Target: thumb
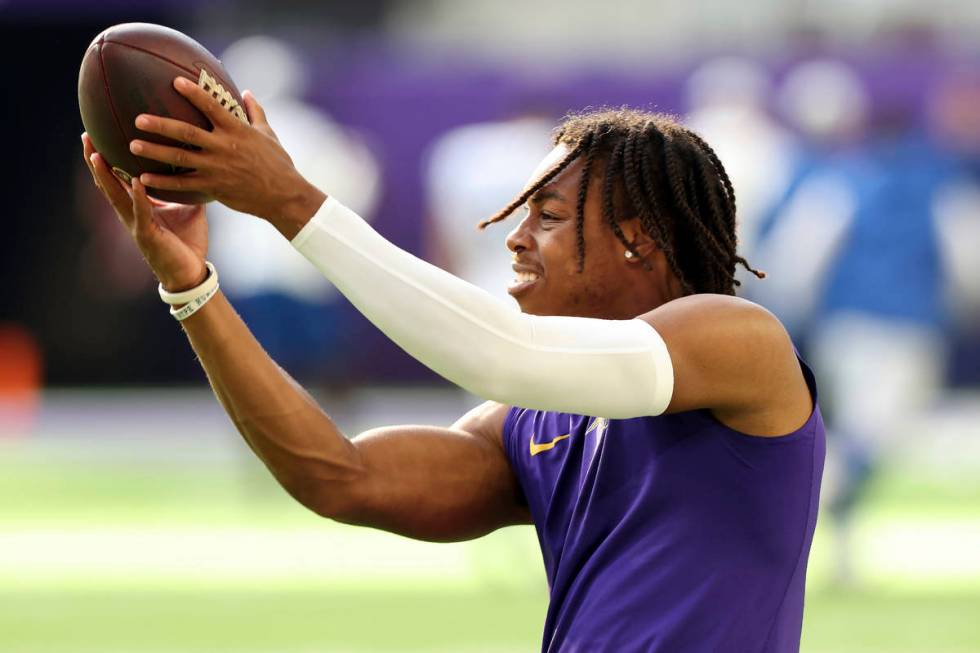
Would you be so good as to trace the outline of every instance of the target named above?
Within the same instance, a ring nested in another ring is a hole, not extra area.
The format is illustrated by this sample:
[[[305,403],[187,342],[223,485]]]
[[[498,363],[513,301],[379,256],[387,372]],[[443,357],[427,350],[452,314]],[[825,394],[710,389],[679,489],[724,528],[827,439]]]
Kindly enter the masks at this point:
[[[264,110],[261,106],[258,101],[250,90],[243,91],[243,99],[250,122],[253,126],[260,125],[269,126]]]

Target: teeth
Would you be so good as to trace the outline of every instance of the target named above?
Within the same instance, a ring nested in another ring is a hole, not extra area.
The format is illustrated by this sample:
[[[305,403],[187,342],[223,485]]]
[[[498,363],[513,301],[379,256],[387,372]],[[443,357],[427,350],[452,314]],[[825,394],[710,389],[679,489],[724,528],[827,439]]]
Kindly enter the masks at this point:
[[[516,272],[516,279],[520,282],[531,282],[536,280],[540,277],[538,274],[530,272]]]

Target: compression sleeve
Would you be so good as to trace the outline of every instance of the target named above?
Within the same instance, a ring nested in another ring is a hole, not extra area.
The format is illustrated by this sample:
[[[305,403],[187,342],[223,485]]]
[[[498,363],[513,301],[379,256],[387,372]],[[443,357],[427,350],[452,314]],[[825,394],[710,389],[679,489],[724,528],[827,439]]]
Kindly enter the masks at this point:
[[[662,414],[669,403],[673,388],[673,370],[666,344],[654,328],[642,320],[607,320],[572,317],[544,317],[524,314],[481,289],[396,247],[335,198],[329,197],[317,213],[294,238],[291,243],[335,285],[361,313],[404,350],[443,377],[481,398],[526,408],[616,418]]]

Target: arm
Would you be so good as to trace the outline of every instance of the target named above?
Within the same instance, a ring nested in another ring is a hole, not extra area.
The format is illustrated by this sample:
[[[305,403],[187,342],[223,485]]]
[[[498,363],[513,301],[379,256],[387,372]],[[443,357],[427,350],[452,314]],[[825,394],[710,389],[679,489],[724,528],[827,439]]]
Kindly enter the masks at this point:
[[[810,413],[811,399],[787,334],[773,315],[748,302],[725,296],[698,296],[670,302],[635,320],[603,320],[569,317],[545,317],[522,314],[479,289],[393,246],[346,207],[307,184],[289,163],[252,95],[244,96],[254,128],[233,119],[193,84],[177,84],[178,90],[213,121],[214,133],[164,118],[142,118],[141,128],[199,147],[198,152],[135,141],[144,156],[197,170],[193,175],[170,176],[146,175],[142,181],[161,188],[208,191],[230,206],[267,219],[331,280],[368,319],[417,359],[456,384],[486,399],[530,408],[624,418],[699,408],[710,409],[730,426],[761,435],[779,435],[799,425]],[[673,398],[675,376],[683,386]]]
[[[505,525],[528,522],[527,511],[520,506],[520,492],[502,448],[501,437],[506,406],[486,403],[467,414],[449,429],[426,426],[398,426],[375,429],[348,440],[310,396],[265,353],[223,295],[219,295],[182,323],[214,390],[240,433],[285,489],[301,503],[321,515],[347,523],[380,528],[419,539],[450,540],[473,538]]]
[[[664,342],[655,330],[638,320],[610,320],[564,317],[547,317],[524,314],[479,288],[417,258],[388,242],[359,217],[332,197],[291,241],[363,314],[403,349],[444,377],[480,397],[508,405],[618,418],[660,414],[668,405],[672,383],[671,362]]]
[[[792,432],[806,421],[813,409],[813,402],[789,335],[778,320],[761,306],[733,296],[701,294],[684,297],[667,303],[640,317],[662,335],[670,351],[675,377],[674,390],[667,413],[707,408],[723,423],[744,433],[762,436],[776,436]]]
[[[448,429],[416,426],[381,428],[349,441],[306,392],[268,357],[220,292],[182,324],[218,398],[238,430],[287,491],[315,512],[344,522],[382,528],[422,539],[451,540],[473,537],[505,525],[528,522],[527,510],[520,505],[520,492],[501,445],[505,406],[487,404],[469,413]],[[114,177],[105,161],[94,151],[91,141],[83,134],[85,157],[97,186],[103,191],[165,289],[177,291],[198,285],[206,275],[207,227],[203,207],[152,202],[137,178],[130,190]]]
[[[291,242],[377,326],[412,355],[453,382],[482,397],[523,407],[622,418],[706,408],[731,427],[756,435],[778,435],[795,430],[810,414],[811,400],[790,339],[774,316],[751,302],[724,295],[695,295],[671,301],[634,320],[604,320],[569,317],[544,317],[520,313],[480,289],[418,259],[390,244],[355,214],[331,197]]]

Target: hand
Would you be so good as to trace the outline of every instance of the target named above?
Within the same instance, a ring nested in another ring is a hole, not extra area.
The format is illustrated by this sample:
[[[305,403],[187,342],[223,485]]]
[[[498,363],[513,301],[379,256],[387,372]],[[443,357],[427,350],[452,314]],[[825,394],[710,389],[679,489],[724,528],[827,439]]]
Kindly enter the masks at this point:
[[[201,191],[211,195],[232,209],[252,214],[265,219],[290,238],[314,215],[326,196],[303,178],[269,126],[264,111],[252,94],[246,90],[243,99],[251,124],[245,124],[221,106],[208,93],[186,78],[177,77],[173,86],[210,120],[214,130],[208,131],[182,121],[144,114],[137,117],[135,123],[140,130],[161,135],[192,146],[194,150],[156,144],[141,140],[131,141],[131,151],[139,156],[190,169],[194,172],[177,175],[142,174],[140,180],[147,186],[164,189]]]
[[[96,185],[107,198],[120,220],[130,233],[157,278],[169,292],[177,292],[198,286],[207,276],[206,259],[208,240],[208,231],[204,206],[165,203],[148,197],[142,183],[134,177],[131,189],[114,175],[104,158],[96,152],[87,133],[82,135],[84,157]]]

